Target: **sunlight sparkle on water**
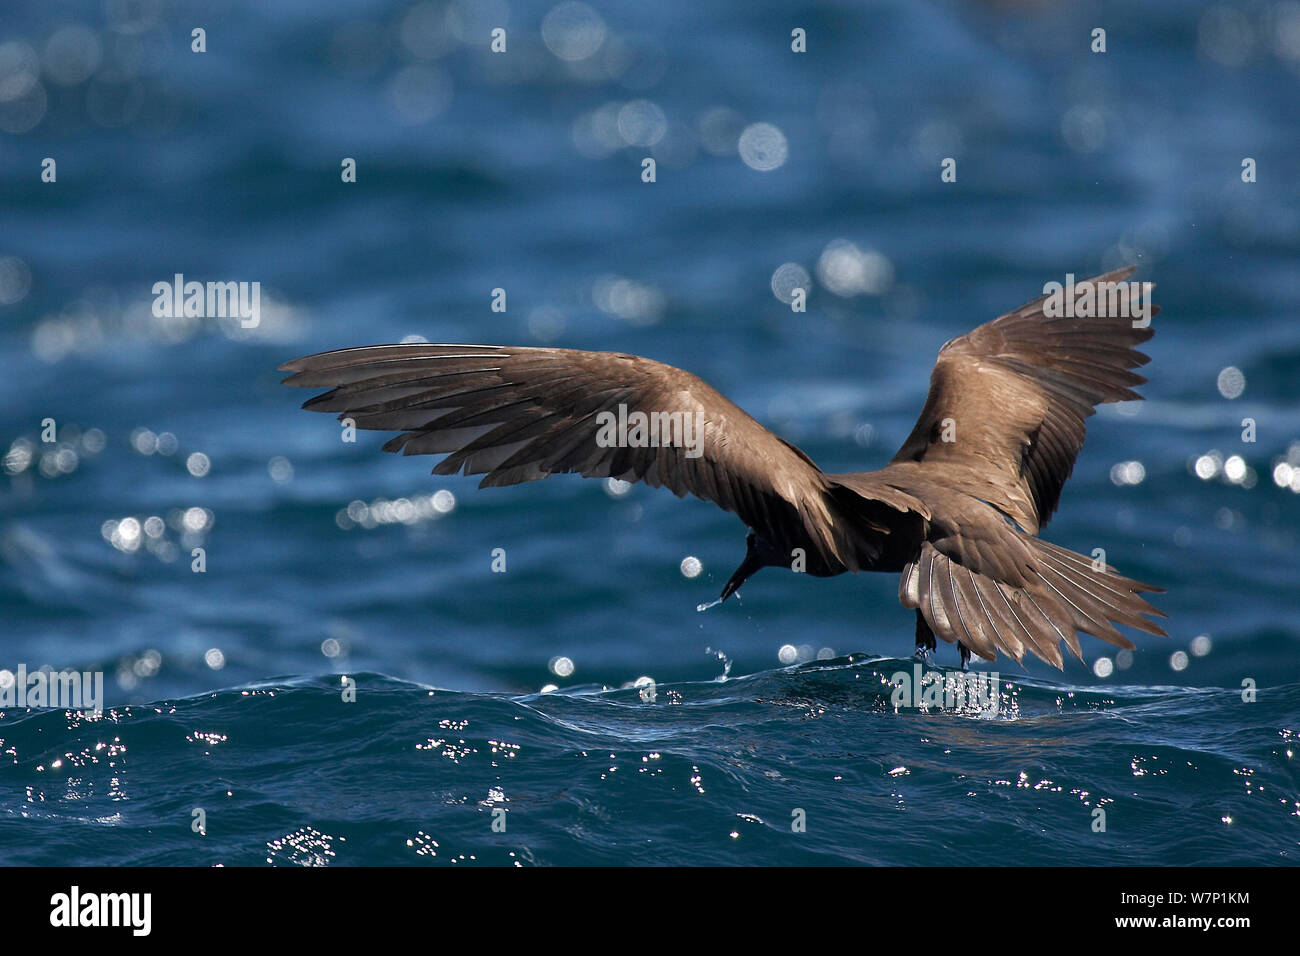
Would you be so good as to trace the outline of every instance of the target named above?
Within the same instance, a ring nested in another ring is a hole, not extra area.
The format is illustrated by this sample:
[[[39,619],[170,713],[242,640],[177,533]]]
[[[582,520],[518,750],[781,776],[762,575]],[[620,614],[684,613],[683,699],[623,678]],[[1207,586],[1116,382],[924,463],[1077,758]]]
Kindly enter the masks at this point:
[[[1233,366],[1228,366],[1221,370],[1217,378],[1217,388],[1222,396],[1231,400],[1239,397],[1244,391],[1246,383],[1243,373],[1237,368]]]
[[[1195,459],[1194,468],[1194,474],[1203,480],[1210,480],[1219,474],[1223,466],[1223,460],[1221,454],[1216,450],[1212,450]]]
[[[546,47],[559,59],[567,61],[579,61],[589,58],[599,50],[606,38],[606,26],[600,15],[588,5],[574,0],[567,0],[552,8],[544,17],[541,24],[541,34]]]
[[[621,479],[611,477],[604,480],[603,486],[606,493],[613,498],[621,498],[629,494],[632,488],[632,483]]]
[[[774,271],[770,282],[773,293],[778,300],[788,305],[792,303],[795,290],[802,289],[806,294],[811,287],[811,277],[807,270],[800,264],[792,262],[788,262],[781,265]]]
[[[864,294],[869,295],[882,295],[893,283],[894,269],[889,259],[874,250],[860,248],[853,242],[843,238],[833,240],[827,244],[817,262],[816,271],[820,284],[836,295],[846,297]]]
[[[751,168],[760,171],[771,171],[783,166],[790,154],[786,138],[783,132],[773,124],[763,122],[753,124],[745,128],[739,137],[738,150],[742,161]]]
[[[1111,468],[1110,477],[1113,484],[1120,486],[1141,484],[1145,480],[1146,474],[1144,465],[1138,460],[1117,463]]]

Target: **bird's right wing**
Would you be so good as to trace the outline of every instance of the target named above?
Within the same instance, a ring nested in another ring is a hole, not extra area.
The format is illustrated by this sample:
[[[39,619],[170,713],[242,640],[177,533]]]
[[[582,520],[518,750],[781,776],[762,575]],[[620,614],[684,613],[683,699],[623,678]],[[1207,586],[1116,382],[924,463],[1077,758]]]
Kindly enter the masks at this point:
[[[1153,336],[1150,327],[1135,327],[1131,316],[1140,304],[1140,296],[1125,299],[1121,316],[1053,317],[1045,314],[1046,295],[946,343],[939,353],[924,407],[915,427],[892,461],[922,463],[926,469],[941,469],[945,481],[991,503],[1030,533],[1037,533],[1053,513],[1085,438],[1085,422],[1098,404],[1142,398],[1131,389],[1147,380],[1130,370],[1147,363],[1148,357],[1134,348]],[[1128,292],[1133,266],[1087,280],[1093,287]],[[1159,310],[1151,306],[1148,318]]]
[[[289,386],[331,388],[302,407],[350,418],[358,428],[401,431],[383,449],[411,454],[449,454],[433,469],[435,474],[484,474],[480,487],[517,484],[561,472],[666,486],[679,496],[690,493],[730,511],[771,541],[808,542],[825,558],[856,569],[854,550],[841,523],[833,520],[825,476],[799,449],[779,438],[702,380],[683,370],[633,355],[548,348],[436,344],[403,344],[337,350],[297,359],[282,366]],[[658,414],[661,427],[652,434],[680,440],[656,447],[601,444],[601,425],[621,413],[632,426],[632,413]]]

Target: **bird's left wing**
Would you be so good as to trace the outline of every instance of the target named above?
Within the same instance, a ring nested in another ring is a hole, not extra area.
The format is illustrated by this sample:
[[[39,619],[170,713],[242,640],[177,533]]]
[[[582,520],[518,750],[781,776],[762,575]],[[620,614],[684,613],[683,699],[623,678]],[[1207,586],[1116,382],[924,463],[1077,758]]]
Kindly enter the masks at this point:
[[[299,358],[282,366],[287,386],[331,388],[302,406],[352,420],[358,428],[401,431],[383,449],[406,454],[448,454],[434,469],[434,474],[483,474],[480,487],[517,484],[564,472],[642,482],[712,501],[773,541],[807,541],[824,556],[856,569],[852,545],[830,513],[827,479],[804,453],[772,433],[704,381],[680,369],[634,355],[549,348],[418,343],[345,349]],[[634,413],[642,413],[652,425],[638,446]]]

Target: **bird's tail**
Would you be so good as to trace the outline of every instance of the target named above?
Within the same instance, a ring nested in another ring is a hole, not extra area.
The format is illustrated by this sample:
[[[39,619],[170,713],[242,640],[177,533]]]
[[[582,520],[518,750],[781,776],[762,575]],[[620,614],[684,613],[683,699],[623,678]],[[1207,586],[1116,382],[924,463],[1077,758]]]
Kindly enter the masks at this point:
[[[1162,588],[1122,576],[1100,559],[1091,559],[1036,537],[1024,536],[1038,559],[1037,582],[1029,588],[1038,597],[1056,603],[1075,630],[1089,633],[1117,646],[1132,649],[1134,644],[1114,627],[1114,623],[1123,624],[1152,635],[1168,636],[1163,629],[1144,615],[1168,617],[1140,595],[1151,592],[1162,593]],[[1077,636],[1067,632],[1066,642],[1076,657],[1082,658]]]
[[[1009,565],[946,554],[934,541],[924,541],[918,554],[903,567],[898,599],[906,607],[918,609],[934,634],[949,643],[957,641],[984,660],[994,660],[999,650],[1020,662],[1028,651],[1058,668],[1063,668],[1062,642],[1082,661],[1078,632],[1087,632],[1121,648],[1132,649],[1135,645],[1114,626],[1123,624],[1162,637],[1167,632],[1143,615],[1166,616],[1140,595],[1163,589],[1118,575],[1115,569],[1007,526],[1006,533],[1016,539],[1005,541],[997,553],[1010,559]]]

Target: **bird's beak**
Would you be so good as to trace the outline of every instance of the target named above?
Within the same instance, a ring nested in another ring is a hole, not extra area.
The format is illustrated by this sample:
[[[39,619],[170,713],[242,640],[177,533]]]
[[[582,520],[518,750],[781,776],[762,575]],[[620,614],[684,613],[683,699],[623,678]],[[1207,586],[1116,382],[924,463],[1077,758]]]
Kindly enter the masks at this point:
[[[724,602],[734,593],[738,592],[741,585],[748,576],[743,565],[735,572],[725,585],[720,596],[720,601]]]
[[[755,545],[755,536],[751,533],[747,538],[747,550],[745,558],[723,588],[719,600],[724,603],[733,593],[737,593],[742,584],[752,575],[764,565],[757,555]]]

